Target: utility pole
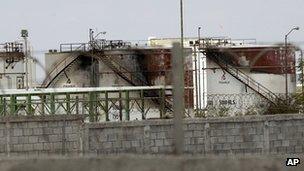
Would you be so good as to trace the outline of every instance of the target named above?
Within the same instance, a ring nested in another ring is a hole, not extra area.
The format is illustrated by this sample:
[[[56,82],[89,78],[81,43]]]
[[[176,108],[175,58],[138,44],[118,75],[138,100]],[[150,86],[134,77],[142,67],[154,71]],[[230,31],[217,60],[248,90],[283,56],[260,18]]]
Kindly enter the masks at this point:
[[[182,55],[180,52],[181,47],[179,43],[174,43],[173,46],[173,50],[172,48],[173,55],[171,60],[172,62],[172,69],[173,101],[174,123],[175,148],[175,155],[179,155],[183,154],[184,150],[184,140],[183,121],[183,117],[185,113],[184,96],[184,65]]]
[[[198,77],[199,91],[198,89],[199,97],[199,109],[201,115],[201,108],[202,110],[201,102],[202,104],[201,91],[201,62],[200,53],[198,55]],[[201,35],[201,27],[198,27],[198,48],[199,46],[198,50],[199,49],[198,51],[200,52],[200,46],[201,47],[200,43]]]
[[[303,51],[304,50],[300,49],[301,57],[300,56],[301,60],[300,58],[301,62],[300,63],[301,67],[300,65],[301,73],[301,80],[302,92],[303,95],[304,91],[304,79],[303,64]]]
[[[288,102],[288,55],[289,57],[288,52],[288,37],[293,31],[301,29],[298,27],[293,27],[285,36],[285,56],[284,54],[285,58],[285,71],[284,69],[285,73],[285,90],[286,102]]]
[[[195,90],[196,94],[195,92],[196,98],[195,97],[196,103],[196,115],[200,114],[199,113],[199,99],[200,97],[198,93],[198,79],[197,64],[197,60],[198,54],[196,53],[199,53],[199,49],[197,52],[197,47],[198,47],[195,41],[194,46],[194,53],[195,69]]]
[[[184,58],[184,25],[183,10],[183,0],[180,0],[180,23],[181,39],[181,50],[182,56],[180,57]]]
[[[24,53],[25,57],[25,74],[26,80],[26,84],[25,86],[27,91],[29,89],[29,85],[28,70],[28,39],[27,41],[28,35],[28,31],[26,30],[21,30],[21,37],[25,38],[24,39],[24,43],[25,49]]]

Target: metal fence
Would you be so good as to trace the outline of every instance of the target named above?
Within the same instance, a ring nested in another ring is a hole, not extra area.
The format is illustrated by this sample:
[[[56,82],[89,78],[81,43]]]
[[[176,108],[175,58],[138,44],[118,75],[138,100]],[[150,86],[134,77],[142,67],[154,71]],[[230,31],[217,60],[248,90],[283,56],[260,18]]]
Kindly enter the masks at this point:
[[[60,89],[46,89],[42,91],[35,92],[33,89],[28,92],[14,92],[16,93],[5,92],[0,95],[0,116],[15,115],[60,115],[64,114],[69,115],[83,115],[88,116],[89,121],[112,121],[135,120],[142,120],[152,118],[164,118],[170,111],[166,110],[165,101],[171,92],[170,88],[162,87],[130,87],[118,88],[112,87],[114,88],[87,88],[77,89],[73,88],[58,90]],[[153,96],[149,96],[149,94],[153,94]]]

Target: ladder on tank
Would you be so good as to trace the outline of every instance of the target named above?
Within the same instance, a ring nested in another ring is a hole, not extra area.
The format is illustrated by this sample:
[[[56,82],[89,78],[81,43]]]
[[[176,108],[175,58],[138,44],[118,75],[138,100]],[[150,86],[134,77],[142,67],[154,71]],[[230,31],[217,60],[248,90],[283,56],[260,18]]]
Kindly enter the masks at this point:
[[[114,56],[112,55],[106,55],[102,51],[98,52],[92,53],[87,54],[91,56],[94,58],[99,59],[105,64],[118,75],[130,84],[134,86],[150,86],[149,84],[139,73],[130,71],[130,70],[123,66],[117,61],[116,62],[115,58],[110,58]],[[167,110],[172,112],[173,110],[172,104],[172,100],[167,98],[166,97],[164,102],[159,101],[161,100],[153,99],[153,100],[156,104],[160,105],[165,102],[164,106]],[[165,96],[165,91],[163,95],[153,91],[152,92],[143,94],[146,96],[152,97]]]
[[[262,97],[270,102],[275,105],[277,105],[278,100],[280,100],[280,99],[277,95],[267,88],[243,72],[241,70],[234,67],[230,64],[233,58],[230,53],[220,51],[220,49],[218,48],[210,48],[206,47],[204,51],[200,51],[205,54],[207,58],[211,59],[214,62],[218,65],[225,71],[242,83],[258,94]]]

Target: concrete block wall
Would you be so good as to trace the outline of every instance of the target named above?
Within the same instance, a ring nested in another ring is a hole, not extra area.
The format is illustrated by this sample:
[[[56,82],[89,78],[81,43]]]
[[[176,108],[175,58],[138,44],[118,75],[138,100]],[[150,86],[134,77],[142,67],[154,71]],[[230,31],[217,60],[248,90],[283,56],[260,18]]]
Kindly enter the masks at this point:
[[[174,151],[174,129],[172,120],[155,120],[124,122],[92,123],[84,123],[84,118],[78,115],[72,116],[62,116],[43,116],[0,118],[0,156],[7,156],[17,154],[69,154],[73,155],[94,154],[119,154],[123,153],[142,154],[172,154]],[[276,115],[274,116],[251,116],[235,118],[191,119],[184,120],[184,151],[188,154],[211,155],[229,155],[233,154],[244,155],[270,155],[293,154],[304,154],[304,115]]]
[[[80,142],[79,138],[80,126],[83,120],[76,117],[60,116],[44,117],[40,116],[24,117],[8,117],[0,119],[0,152],[2,155],[29,154],[27,155],[40,154],[57,154],[74,153],[78,153]]]
[[[194,154],[213,155],[228,155],[233,154],[244,155],[287,154],[303,154],[304,142],[304,115],[278,115],[274,116],[253,116],[236,118],[190,119],[184,121],[184,143],[185,153]],[[174,141],[173,122],[170,120],[156,120],[154,121],[126,122],[118,123],[102,123],[88,124],[87,127],[89,133],[87,150],[92,153],[103,154],[132,153],[141,154],[149,153],[150,154],[169,154],[174,152]]]

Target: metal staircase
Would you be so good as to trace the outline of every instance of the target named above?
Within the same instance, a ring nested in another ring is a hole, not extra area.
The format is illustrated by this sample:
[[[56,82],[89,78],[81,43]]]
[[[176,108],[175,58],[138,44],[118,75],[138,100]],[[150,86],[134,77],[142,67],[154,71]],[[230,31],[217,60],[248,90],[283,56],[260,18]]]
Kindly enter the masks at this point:
[[[96,59],[99,59],[105,64],[118,75],[130,84],[134,86],[151,86],[144,78],[142,75],[137,72],[133,72],[128,69],[120,64],[115,58],[110,58],[113,56],[107,55],[106,55],[102,52],[97,52],[95,53],[91,53],[87,54],[89,55]],[[170,111],[173,111],[172,106],[172,100],[165,98],[165,108]],[[145,96],[152,97],[156,97],[160,96],[157,92],[153,91],[151,92],[147,93],[146,91]],[[159,105],[162,103],[158,100],[152,100]]]
[[[229,53],[221,51],[217,48],[206,48],[203,52],[206,56],[208,58],[215,62],[218,65],[225,71],[238,80],[248,87],[261,96],[273,104],[276,105],[278,101],[280,98],[274,93],[243,72],[232,65],[233,57]]]

